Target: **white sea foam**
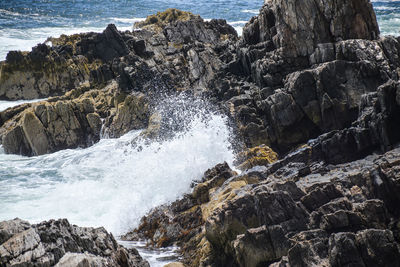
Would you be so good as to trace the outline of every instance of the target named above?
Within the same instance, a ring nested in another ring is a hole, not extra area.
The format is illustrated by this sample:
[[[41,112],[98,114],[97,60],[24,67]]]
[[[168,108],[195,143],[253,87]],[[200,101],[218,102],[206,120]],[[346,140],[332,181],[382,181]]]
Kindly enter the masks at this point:
[[[28,103],[32,103],[41,101],[46,99],[37,99],[33,100],[28,100],[10,101],[1,101],[0,99],[0,112],[6,110],[8,108],[16,106],[21,104]]]
[[[146,19],[144,18],[112,18],[112,20],[119,22],[125,23],[129,23],[132,24],[136,22],[144,21]]]
[[[227,23],[233,26],[238,25],[243,25],[247,23],[249,21],[231,21],[233,22],[229,22]]]
[[[259,10],[257,9],[246,9],[241,11],[244,13],[248,13],[258,15],[259,14]]]
[[[241,36],[243,31],[243,28],[247,22],[248,21],[231,21],[233,22],[228,22],[228,24],[230,24],[235,29],[239,36]]]
[[[52,154],[29,158],[20,156],[0,154],[0,221],[17,217],[35,222],[53,218],[67,218],[73,223],[84,226],[102,226],[118,235],[136,226],[140,218],[153,207],[176,199],[189,191],[192,181],[200,178],[206,169],[224,161],[232,163],[233,153],[230,147],[230,132],[226,117],[213,113],[209,113],[205,108],[187,111],[185,101],[172,99],[169,103],[179,103],[179,107],[169,109],[182,111],[182,116],[173,116],[179,120],[185,118],[185,130],[175,135],[172,139],[148,144],[144,141],[137,141],[135,146],[130,143],[141,133],[137,130],[117,139],[104,139],[93,146],[85,149],[64,150]]]

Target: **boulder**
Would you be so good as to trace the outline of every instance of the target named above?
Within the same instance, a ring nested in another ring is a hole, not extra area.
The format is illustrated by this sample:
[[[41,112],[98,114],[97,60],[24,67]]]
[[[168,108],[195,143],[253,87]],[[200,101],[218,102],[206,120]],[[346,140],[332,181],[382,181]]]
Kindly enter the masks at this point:
[[[28,222],[18,219],[7,221],[0,222],[0,230],[2,234],[2,238],[0,246],[0,264],[3,266],[44,266],[100,266],[98,267],[119,266],[144,267],[149,265],[146,261],[142,259],[138,252],[134,249],[127,250],[118,244],[112,235],[107,232],[104,228],[84,228],[72,225],[65,219],[47,221],[32,226]]]
[[[80,85],[89,79],[89,72],[90,64],[85,57],[72,57],[61,56],[51,49],[45,44],[39,44],[28,53],[22,52],[10,52],[5,61],[0,63],[0,99],[11,100],[43,98],[56,95],[60,95]]]

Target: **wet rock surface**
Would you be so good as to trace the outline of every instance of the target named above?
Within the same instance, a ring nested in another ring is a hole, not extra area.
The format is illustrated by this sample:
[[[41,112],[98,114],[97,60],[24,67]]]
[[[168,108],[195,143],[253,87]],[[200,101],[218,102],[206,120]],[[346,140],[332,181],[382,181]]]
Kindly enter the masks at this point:
[[[100,90],[92,89],[88,87],[81,87],[73,90],[60,97],[54,97],[49,100],[6,110],[0,116],[4,118],[5,123],[0,129],[0,137],[6,153],[11,153],[31,156],[49,153],[64,149],[90,146],[99,140],[101,135],[119,137],[131,130],[146,128],[149,114],[147,99],[142,93],[131,95],[119,92],[115,82]],[[102,118],[105,122],[106,127],[102,133],[103,125]]]
[[[127,250],[118,244],[112,235],[107,232],[104,228],[84,228],[72,225],[65,219],[47,221],[32,226],[28,222],[18,219],[7,221],[0,222],[0,262],[1,266],[75,266],[103,266],[146,267],[150,265],[141,258],[138,252],[134,249]]]
[[[370,1],[331,1],[325,2],[307,1],[301,4],[295,1],[268,1],[260,11],[260,15],[253,19],[246,25],[243,35],[225,60],[225,64],[209,83],[211,94],[232,116],[248,147],[265,144],[243,153],[237,163],[244,172],[238,175],[224,164],[208,171],[215,174],[212,179],[206,174],[200,183],[195,185],[192,193],[171,204],[157,208],[144,218],[136,230],[126,235],[127,239],[144,239],[155,246],[180,245],[186,265],[195,266],[399,266],[398,203],[398,166],[399,150],[396,146],[399,134],[397,119],[399,115],[398,90],[398,63],[399,43],[395,37],[380,37]],[[284,156],[275,163],[276,154],[265,143]],[[242,159],[245,154],[253,159]],[[388,151],[382,155],[374,154]]]

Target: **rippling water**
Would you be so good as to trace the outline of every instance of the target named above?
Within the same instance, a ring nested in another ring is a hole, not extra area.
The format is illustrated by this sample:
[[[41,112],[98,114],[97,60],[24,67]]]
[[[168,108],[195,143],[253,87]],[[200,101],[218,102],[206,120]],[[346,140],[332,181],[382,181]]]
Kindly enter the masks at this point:
[[[377,18],[381,31],[381,33],[385,35],[393,35],[397,36],[400,35],[400,1],[376,1],[373,3]]]

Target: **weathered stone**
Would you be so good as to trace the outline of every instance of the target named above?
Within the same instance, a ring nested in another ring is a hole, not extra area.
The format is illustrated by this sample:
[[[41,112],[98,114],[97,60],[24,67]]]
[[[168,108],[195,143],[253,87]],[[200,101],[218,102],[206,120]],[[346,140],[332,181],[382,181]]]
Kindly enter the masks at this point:
[[[264,145],[260,145],[262,146],[255,147],[247,150],[238,154],[235,164],[238,165],[238,168],[243,170],[252,168],[253,167],[261,165],[261,166],[270,164],[278,160],[278,155],[270,148]]]
[[[8,236],[0,245],[0,264],[3,266],[72,266],[96,266],[100,267],[117,266],[137,266],[143,267],[150,265],[142,259],[136,250],[128,250],[118,245],[113,236],[106,232],[104,228],[81,228],[77,226],[70,225],[67,220],[49,221],[33,225],[15,218],[14,220],[1,222],[0,224],[2,236]]]
[[[128,95],[123,102],[117,105],[117,109],[116,114],[111,123],[108,127],[108,134],[112,137],[119,137],[128,132],[135,129],[141,129],[146,128],[148,124],[149,112],[148,102],[144,94],[138,93],[133,95]]]

